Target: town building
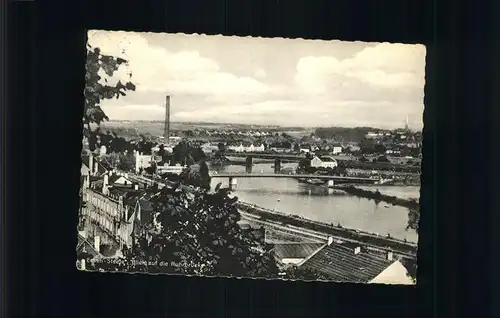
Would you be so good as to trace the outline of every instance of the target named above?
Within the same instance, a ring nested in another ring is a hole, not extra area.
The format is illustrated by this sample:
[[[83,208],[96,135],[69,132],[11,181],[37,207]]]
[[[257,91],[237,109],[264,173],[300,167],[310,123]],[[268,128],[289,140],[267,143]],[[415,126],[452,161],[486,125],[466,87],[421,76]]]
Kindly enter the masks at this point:
[[[343,152],[343,148],[341,144],[335,144],[331,146],[332,151],[331,151],[333,155],[335,155],[339,154]]]
[[[386,257],[383,258],[377,255],[368,253],[359,246],[353,248],[329,241],[330,244],[326,244],[297,265],[301,268],[308,269],[320,273],[334,281],[360,283],[395,284],[410,285],[414,284],[413,280],[409,275],[408,271],[400,261],[395,259],[392,252],[387,252]]]
[[[321,157],[315,156],[311,161],[310,163],[311,167],[320,168],[334,168],[338,166],[338,163],[336,159],[327,156],[323,156]]]
[[[234,152],[244,152],[244,148],[245,149],[242,143],[235,143],[227,146],[227,149]]]
[[[271,142],[269,145],[269,150],[273,152],[279,153],[283,153],[290,152],[293,150],[293,145],[289,143],[285,142]]]
[[[238,152],[264,152],[265,150],[265,145],[261,143],[262,144],[254,144],[250,142],[243,142],[245,143],[240,143],[232,144],[227,147],[229,151]]]
[[[258,144],[257,142],[256,144],[252,144],[253,150],[255,152],[264,152],[265,150],[265,145],[262,143]]]
[[[183,166],[179,164],[175,164],[177,165],[169,165],[157,166],[156,170],[158,175],[159,174],[170,173],[180,175],[186,168],[186,166]]]
[[[144,154],[137,151],[134,152],[135,160],[135,172],[138,173],[143,169],[151,166],[153,162],[156,162],[156,156],[152,155],[144,155]]]
[[[299,152],[302,153],[310,153],[312,150],[312,146],[309,144],[303,144],[299,145]]]
[[[112,169],[111,165],[107,163],[103,160],[101,160],[92,154],[93,153],[88,152],[87,154],[82,155],[82,165],[83,165],[89,170],[90,176],[101,176],[106,173]],[[82,173],[82,177],[83,176],[87,175]],[[82,169],[84,169],[83,166]]]
[[[91,237],[94,239],[94,247],[99,253],[99,248],[100,244],[110,245],[120,249],[124,246],[130,247],[133,243],[133,234],[136,229],[146,225],[152,218],[152,208],[146,201],[146,196],[144,192],[145,185],[137,182],[126,174],[119,172],[111,171],[98,178],[100,179],[92,182],[89,169],[89,175],[86,176],[90,181],[85,181],[82,190],[82,198],[84,202],[81,210],[85,230],[81,236],[86,238]],[[99,240],[99,244],[95,243],[95,240]]]
[[[158,137],[158,139],[162,141],[161,142],[169,144],[175,144],[179,143],[182,139],[181,137],[177,136],[169,136],[167,142],[165,142],[165,137],[163,136]]]
[[[87,236],[85,231],[83,231],[78,233],[77,242],[76,252],[77,256],[77,260],[76,264],[78,269],[82,270],[86,270],[86,260],[91,259],[102,255],[99,253],[100,247],[100,240],[98,236],[95,237],[93,244],[87,240]]]

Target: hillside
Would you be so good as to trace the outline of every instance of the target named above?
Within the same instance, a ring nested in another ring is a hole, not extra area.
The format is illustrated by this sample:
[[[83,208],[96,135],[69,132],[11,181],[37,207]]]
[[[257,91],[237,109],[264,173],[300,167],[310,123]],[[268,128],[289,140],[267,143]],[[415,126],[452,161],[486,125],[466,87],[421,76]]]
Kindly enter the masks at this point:
[[[340,141],[349,142],[355,142],[359,143],[360,141],[364,139],[365,135],[369,132],[380,131],[387,131],[371,127],[357,127],[353,128],[333,127],[320,127],[315,130],[315,136],[324,139],[336,139]]]

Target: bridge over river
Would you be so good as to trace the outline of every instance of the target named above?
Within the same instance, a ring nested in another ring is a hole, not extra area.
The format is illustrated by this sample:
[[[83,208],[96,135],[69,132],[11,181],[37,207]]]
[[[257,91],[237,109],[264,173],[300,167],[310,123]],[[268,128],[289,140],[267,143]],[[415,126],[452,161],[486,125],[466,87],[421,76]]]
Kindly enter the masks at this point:
[[[232,190],[237,184],[237,178],[285,178],[294,179],[317,180],[326,181],[326,184],[330,187],[334,186],[336,182],[337,183],[367,184],[375,184],[381,181],[379,179],[359,177],[339,176],[326,175],[308,174],[295,174],[273,173],[211,173],[210,176],[212,178],[229,178],[229,186]]]

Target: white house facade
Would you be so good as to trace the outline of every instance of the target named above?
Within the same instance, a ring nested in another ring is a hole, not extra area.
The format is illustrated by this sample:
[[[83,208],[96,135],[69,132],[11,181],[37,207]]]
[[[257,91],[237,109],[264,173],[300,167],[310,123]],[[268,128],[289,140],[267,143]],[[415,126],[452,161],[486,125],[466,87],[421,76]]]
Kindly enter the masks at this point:
[[[320,168],[334,168],[338,166],[338,165],[337,161],[333,158],[329,157],[319,157],[315,156],[311,161],[311,167]]]
[[[333,146],[332,149],[332,154],[338,154],[342,153],[343,149],[342,146]]]

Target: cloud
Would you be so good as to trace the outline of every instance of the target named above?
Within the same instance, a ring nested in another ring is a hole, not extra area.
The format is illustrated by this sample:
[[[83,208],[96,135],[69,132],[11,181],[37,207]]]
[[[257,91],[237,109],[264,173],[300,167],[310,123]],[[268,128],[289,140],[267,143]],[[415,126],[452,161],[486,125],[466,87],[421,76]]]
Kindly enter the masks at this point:
[[[208,121],[287,125],[296,126],[353,126],[366,125],[392,128],[401,126],[407,114],[413,127],[421,128],[422,124],[425,47],[383,43],[375,45],[363,45],[352,43],[331,42],[331,49],[313,50],[315,42],[306,45],[298,40],[290,40],[286,43],[268,41],[265,45],[252,45],[261,42],[257,39],[245,38],[212,37],[198,41],[196,36],[168,35],[165,40],[159,40],[163,35],[100,31],[89,33],[89,44],[100,47],[103,52],[129,60],[129,65],[116,74],[114,81],[131,74],[137,90],[120,99],[106,100],[102,107],[112,119],[158,119],[163,118],[165,95],[172,95],[172,107],[171,118],[175,121]],[[236,58],[238,52],[246,52],[251,58]],[[323,41],[318,48],[328,43]]]
[[[102,34],[100,33],[89,36],[89,42],[94,45],[100,47],[103,52],[125,58],[130,62],[128,68],[122,70],[115,78],[124,77],[128,72],[132,72],[132,78],[139,91],[158,92],[175,95],[179,94],[208,95],[220,96],[229,95],[249,95],[264,94],[273,89],[253,77],[239,77],[221,70],[217,62],[202,56],[196,50],[178,52],[174,53],[169,50],[148,45],[147,41],[138,34],[120,32]],[[262,70],[255,74],[261,76],[266,73]]]
[[[266,71],[264,70],[265,69],[259,68],[254,71],[254,76],[257,78],[265,78],[267,75]]]
[[[366,48],[351,58],[340,60],[332,56],[309,56],[301,58],[297,64],[295,78],[296,85],[305,92],[313,94],[326,94],[333,89],[340,88],[346,88],[350,86],[360,86],[359,83],[365,84],[371,89],[404,89],[411,88],[423,90],[425,82],[423,65],[425,65],[425,46],[412,47],[407,45],[383,43],[375,46]]]

